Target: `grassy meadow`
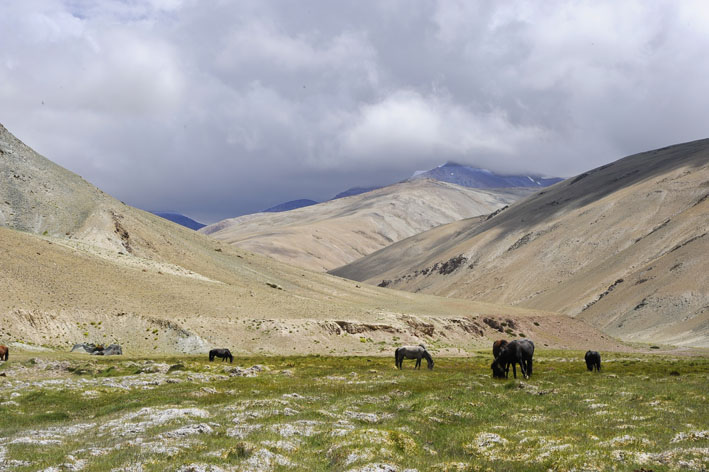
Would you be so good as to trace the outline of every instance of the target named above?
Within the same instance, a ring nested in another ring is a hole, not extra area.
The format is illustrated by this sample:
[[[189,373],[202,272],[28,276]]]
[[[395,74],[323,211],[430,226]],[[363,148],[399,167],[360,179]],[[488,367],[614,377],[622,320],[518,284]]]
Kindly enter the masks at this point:
[[[542,351],[535,354],[534,376],[529,380],[493,380],[490,371],[491,354],[482,351],[469,358],[437,358],[434,370],[413,371],[414,361],[404,361],[404,370],[395,370],[393,357],[236,357],[233,364],[206,361],[203,357],[107,358],[53,353],[21,354],[0,365],[0,471],[73,470],[96,471],[389,471],[480,471],[707,470],[709,459],[709,358],[604,353],[602,373],[587,372],[581,351]]]

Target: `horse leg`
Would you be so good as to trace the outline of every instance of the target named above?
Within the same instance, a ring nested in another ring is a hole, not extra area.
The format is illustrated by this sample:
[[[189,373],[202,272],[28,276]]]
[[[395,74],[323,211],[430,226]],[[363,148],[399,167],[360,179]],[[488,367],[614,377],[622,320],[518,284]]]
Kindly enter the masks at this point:
[[[516,364],[514,361],[512,364],[513,373],[515,380],[516,378]]]
[[[520,363],[520,368],[522,375],[524,379],[528,379],[529,378],[528,371],[525,364],[526,364],[526,361],[524,360],[523,359]]]
[[[415,370],[416,369],[420,369],[421,363],[421,357],[418,357],[416,360]]]

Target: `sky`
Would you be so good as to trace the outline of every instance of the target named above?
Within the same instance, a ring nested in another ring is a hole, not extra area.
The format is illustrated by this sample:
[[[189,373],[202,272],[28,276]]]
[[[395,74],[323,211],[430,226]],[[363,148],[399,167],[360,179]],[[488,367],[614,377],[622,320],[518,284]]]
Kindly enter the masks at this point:
[[[709,136],[709,5],[706,1],[598,0],[550,1],[300,0],[1,0],[0,13],[0,123],[32,148],[126,203],[147,210],[177,211],[206,223],[257,211],[288,200],[304,198],[323,201],[350,187],[388,184],[449,161],[510,173],[568,177],[634,153]]]

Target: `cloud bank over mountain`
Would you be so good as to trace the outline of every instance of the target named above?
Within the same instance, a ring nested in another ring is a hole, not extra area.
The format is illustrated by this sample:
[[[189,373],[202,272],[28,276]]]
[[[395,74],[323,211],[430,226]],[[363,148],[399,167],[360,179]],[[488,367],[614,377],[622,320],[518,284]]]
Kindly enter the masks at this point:
[[[569,176],[634,152],[706,136],[706,111],[709,107],[705,86],[709,65],[704,59],[709,43],[709,8],[702,2],[506,2],[308,1],[293,3],[269,1],[204,3],[193,0],[157,0],[138,2],[71,0],[31,0],[0,3],[0,123],[41,152],[127,203],[144,208],[172,208],[207,223],[297,198],[326,200],[343,188],[384,184],[449,160],[499,171]]]

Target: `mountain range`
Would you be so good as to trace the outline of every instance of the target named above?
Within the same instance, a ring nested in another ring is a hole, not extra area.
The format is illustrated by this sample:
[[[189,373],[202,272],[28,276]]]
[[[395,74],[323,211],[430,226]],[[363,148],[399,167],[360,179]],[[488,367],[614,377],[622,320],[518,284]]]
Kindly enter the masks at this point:
[[[709,347],[709,213],[709,140],[700,140],[633,155],[566,180],[517,202],[503,211],[442,226],[393,244],[330,273],[354,280],[414,292],[559,312],[584,320],[612,335],[627,340]]]
[[[458,164],[450,162],[428,171],[418,171],[409,179],[401,182],[425,179],[451,183],[465,187],[483,189],[508,188],[536,188],[548,186],[563,180],[559,178],[545,178],[537,176],[519,175],[501,175],[488,170]],[[261,213],[271,213],[284,212],[318,204],[319,202],[309,199],[297,199],[278,204],[261,211]],[[198,230],[206,225],[197,222],[186,216],[176,212],[152,212],[155,214],[191,229]],[[370,186],[368,187],[353,187],[335,195],[332,200],[368,193],[379,189],[384,186]]]
[[[531,189],[512,189],[480,190],[429,179],[417,179],[381,188],[367,192],[281,213],[258,213],[225,220],[202,228],[201,232],[219,240],[253,252],[269,256],[284,262],[317,271],[326,271],[353,261],[402,239],[440,225],[471,216],[490,213],[531,193]]]
[[[330,237],[349,232],[345,219],[369,208],[381,224],[396,222],[399,213],[426,221],[431,216],[413,209],[422,189],[434,208],[462,197],[468,206],[474,190],[481,206],[494,202],[495,211],[437,226],[394,243],[324,275],[235,247],[119,202],[79,177],[35,153],[0,125],[0,343],[65,348],[79,341],[118,342],[129,352],[203,352],[212,346],[234,346],[237,352],[371,354],[385,351],[392,342],[427,343],[441,353],[461,353],[487,344],[507,327],[507,336],[531,336],[540,347],[615,349],[633,349],[614,340],[709,347],[709,236],[709,140],[695,141],[633,155],[542,189],[504,206],[499,192],[468,189],[440,181],[416,180],[331,202],[340,206],[340,224],[315,223],[331,231]],[[276,215],[288,219],[288,213],[316,212],[318,205]],[[334,244],[331,253],[346,252]],[[365,226],[355,218],[352,225]]]
[[[525,175],[501,175],[488,170],[449,162],[436,168],[426,171],[418,171],[409,179],[401,181],[427,179],[451,183],[465,187],[482,189],[511,188],[517,187],[521,188],[530,187],[538,188],[552,185],[564,179],[554,177],[548,178]],[[310,199],[296,199],[276,205],[261,211],[265,212],[277,212],[288,211],[320,203]],[[368,187],[353,187],[335,195],[331,200],[353,196],[377,190],[385,186],[370,186]]]

